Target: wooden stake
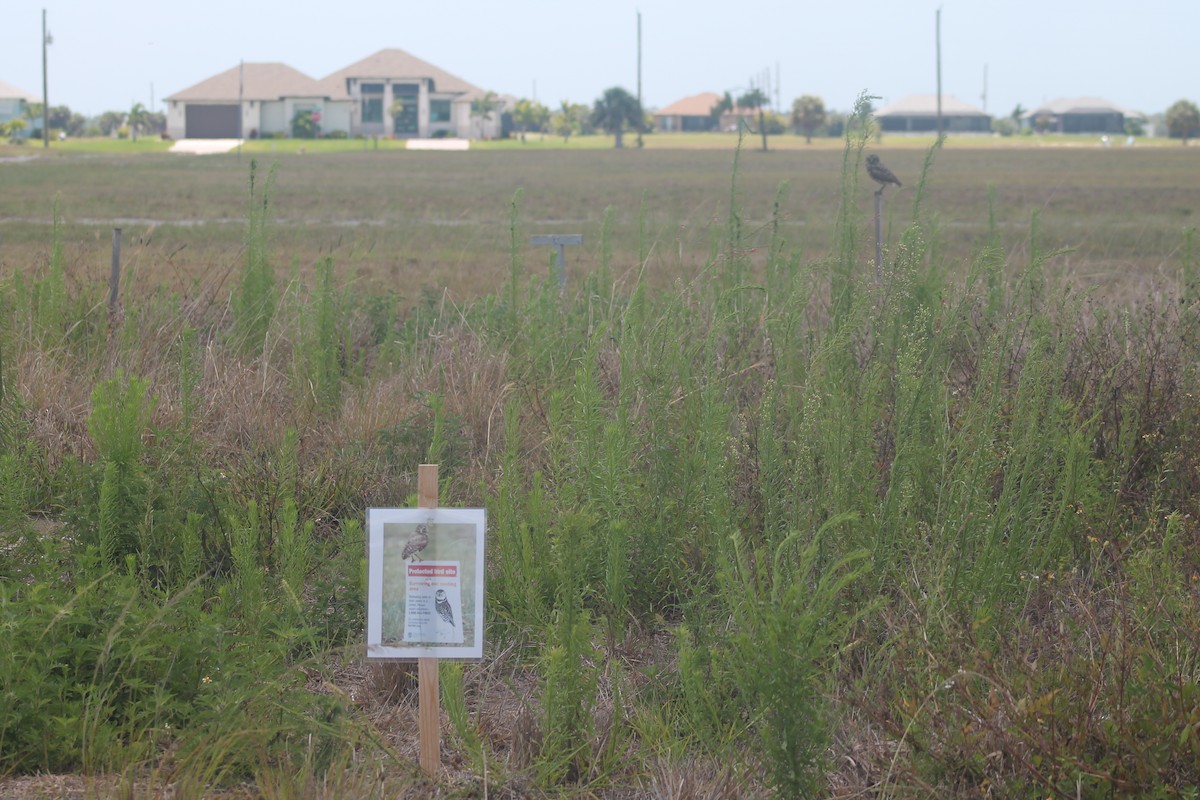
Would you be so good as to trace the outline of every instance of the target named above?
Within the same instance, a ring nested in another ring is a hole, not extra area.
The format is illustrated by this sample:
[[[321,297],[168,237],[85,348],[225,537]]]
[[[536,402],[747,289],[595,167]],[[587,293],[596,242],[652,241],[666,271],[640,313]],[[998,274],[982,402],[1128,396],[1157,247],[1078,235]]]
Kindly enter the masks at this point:
[[[113,228],[110,279],[110,289],[108,303],[108,309],[110,316],[116,316],[119,306],[120,252],[121,248],[121,228]]]
[[[436,778],[440,765],[440,710],[438,658],[418,658],[418,678],[420,766],[427,776]],[[437,508],[439,491],[438,480],[438,464],[423,464],[418,466],[418,508]]]
[[[881,281],[883,253],[882,240],[881,214],[883,187],[874,193],[874,216],[875,238],[875,283],[878,285]]]

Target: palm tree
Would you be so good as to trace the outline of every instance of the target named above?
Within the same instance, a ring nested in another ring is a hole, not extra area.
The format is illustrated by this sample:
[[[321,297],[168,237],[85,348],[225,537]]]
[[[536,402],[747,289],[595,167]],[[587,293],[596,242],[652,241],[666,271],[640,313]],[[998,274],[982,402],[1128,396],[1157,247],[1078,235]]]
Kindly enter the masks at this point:
[[[721,120],[724,115],[731,112],[734,108],[734,103],[730,92],[726,91],[723,96],[710,110],[710,115],[713,121],[713,128],[719,129]]]
[[[1027,111],[1019,102],[1014,108],[1010,114],[1010,116],[1017,130],[1019,131],[1021,127],[1021,119]]]
[[[136,141],[140,129],[148,123],[148,117],[149,113],[141,102],[134,104],[129,113],[128,118],[128,123],[132,141]]]
[[[764,91],[758,88],[753,88],[738,98],[737,103],[739,108],[750,110],[756,109],[758,111],[759,127],[762,139],[762,151],[767,152],[767,134],[764,107],[771,101]]]
[[[558,112],[554,115],[553,124],[556,132],[563,137],[564,143],[568,142],[570,135],[575,132],[579,122],[577,107],[568,100],[561,100]]]
[[[642,121],[642,109],[636,98],[626,90],[620,87],[612,87],[604,92],[603,96],[596,100],[591,115],[593,124],[614,136],[616,148],[623,148],[623,133],[626,126],[635,127]]]
[[[813,132],[824,124],[826,120],[826,111],[822,98],[812,95],[804,95],[794,101],[792,111],[792,123],[798,131],[804,131],[806,138],[806,143],[811,144]]]
[[[498,105],[497,95],[491,91],[487,91],[483,97],[472,100],[471,107],[471,117],[480,120],[480,133],[479,138],[483,138],[484,124],[490,119],[493,112],[497,109]]]

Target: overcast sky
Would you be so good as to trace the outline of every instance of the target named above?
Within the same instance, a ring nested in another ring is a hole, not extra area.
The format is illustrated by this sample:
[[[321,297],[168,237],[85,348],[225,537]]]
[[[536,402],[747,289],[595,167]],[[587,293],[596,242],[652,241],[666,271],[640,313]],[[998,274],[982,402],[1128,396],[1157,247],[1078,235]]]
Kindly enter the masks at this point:
[[[317,79],[386,47],[400,48],[482,88],[556,105],[563,99],[590,104],[609,86],[637,87],[637,12],[642,14],[644,102],[650,109],[702,91],[739,91],[769,74],[774,99],[776,74],[783,107],[802,94],[819,94],[830,109],[848,110],[863,89],[881,98],[876,107],[910,94],[935,92],[935,12],[941,6],[943,93],[981,108],[987,70],[987,112],[1005,116],[1019,103],[1028,108],[1059,97],[1097,96],[1145,113],[1159,112],[1181,97],[1200,102],[1200,0],[858,0],[850,2],[739,0],[590,0],[393,0],[389,2],[316,2],[300,0],[44,0],[53,42],[49,49],[49,101],[89,115],[142,103],[162,109],[162,98],[245,61],[284,62]],[[41,4],[9,1],[0,8],[0,79],[41,97]]]

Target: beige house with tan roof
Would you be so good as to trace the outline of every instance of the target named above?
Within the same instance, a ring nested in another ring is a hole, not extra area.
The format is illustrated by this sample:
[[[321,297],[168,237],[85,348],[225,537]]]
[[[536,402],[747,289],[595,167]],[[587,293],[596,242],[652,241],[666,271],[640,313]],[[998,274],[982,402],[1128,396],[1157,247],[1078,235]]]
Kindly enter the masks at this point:
[[[290,133],[297,115],[308,111],[322,136],[339,131],[350,136],[395,136],[401,138],[495,136],[500,131],[501,102],[487,120],[471,117],[472,102],[485,96],[483,90],[400,49],[384,49],[318,81],[282,63],[244,63],[166,98],[168,134],[173,138],[252,138]]]
[[[329,130],[338,129],[338,115],[332,107],[328,119],[324,115],[330,99],[316,80],[283,63],[244,63],[166,98],[167,108],[167,132],[173,138],[253,138],[290,130],[292,120],[299,111],[316,111]]]
[[[351,116],[348,131],[353,135],[393,135],[398,137],[427,138],[433,136],[454,136],[468,139],[472,134],[471,104],[485,95],[484,91],[451,74],[400,49],[384,49],[319,81],[330,98],[350,102]],[[476,131],[484,130],[484,135],[494,136],[498,126],[498,108],[489,125],[477,124]]]

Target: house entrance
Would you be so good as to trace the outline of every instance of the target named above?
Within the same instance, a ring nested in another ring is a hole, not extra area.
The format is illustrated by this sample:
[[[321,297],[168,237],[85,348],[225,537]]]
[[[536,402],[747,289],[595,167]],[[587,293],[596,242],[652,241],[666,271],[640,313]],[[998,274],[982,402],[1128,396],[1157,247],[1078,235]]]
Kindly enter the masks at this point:
[[[392,88],[395,101],[393,108],[394,133],[399,136],[414,136],[419,134],[419,94],[417,85],[399,84],[394,84]]]

